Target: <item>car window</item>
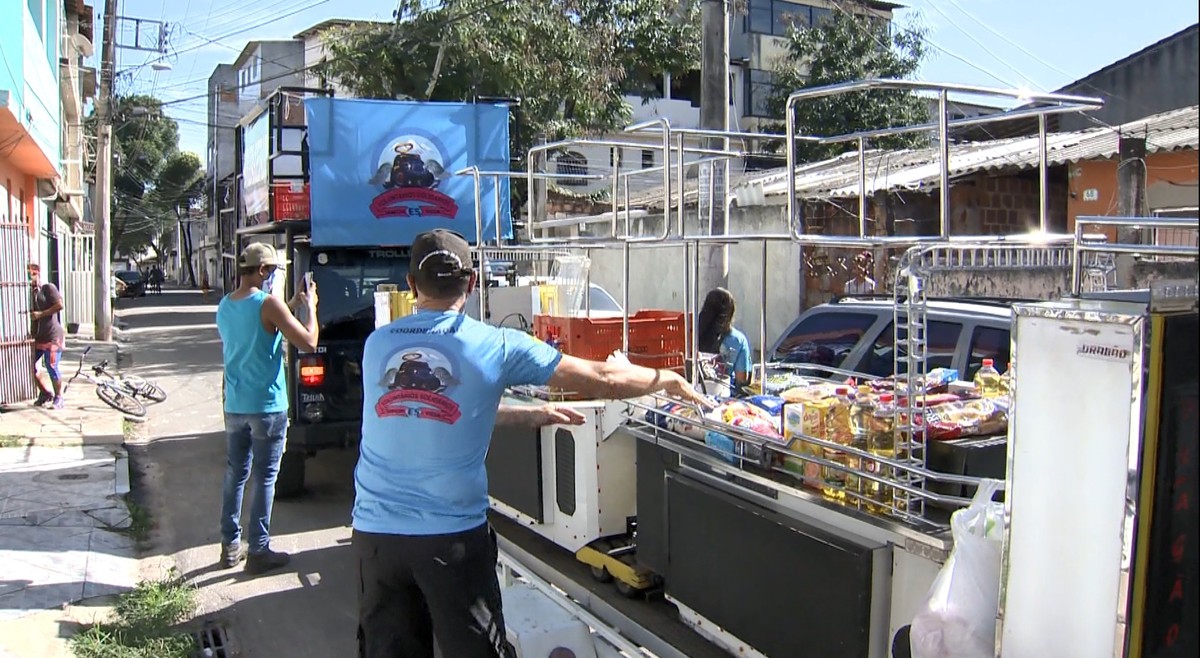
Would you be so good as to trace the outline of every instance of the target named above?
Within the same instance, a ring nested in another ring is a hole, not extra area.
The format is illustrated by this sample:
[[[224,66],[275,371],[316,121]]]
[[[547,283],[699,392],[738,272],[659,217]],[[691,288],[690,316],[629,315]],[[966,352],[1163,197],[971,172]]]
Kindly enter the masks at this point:
[[[812,314],[797,324],[777,346],[773,360],[788,363],[820,364],[840,368],[845,360],[861,340],[865,332],[876,322],[877,316],[869,313],[828,312]]]
[[[616,312],[621,312],[621,306],[609,293],[599,286],[592,284],[589,289],[590,295],[590,309],[593,311]]]
[[[953,367],[958,342],[963,328],[961,323],[940,321],[930,321],[926,335],[928,348],[927,355],[927,369]],[[895,353],[893,349],[896,337],[893,323],[889,323],[876,338],[872,347],[865,356],[863,361],[857,370],[863,373],[885,378],[893,374]],[[905,331],[901,329],[900,338],[905,339]],[[901,373],[907,369],[901,363]],[[901,348],[900,356],[905,354]]]
[[[1006,329],[979,326],[975,329],[971,341],[967,370],[964,374],[964,379],[970,382],[981,367],[983,359],[988,358],[993,359],[995,368],[1002,373],[1008,369],[1010,358],[1010,332]]]

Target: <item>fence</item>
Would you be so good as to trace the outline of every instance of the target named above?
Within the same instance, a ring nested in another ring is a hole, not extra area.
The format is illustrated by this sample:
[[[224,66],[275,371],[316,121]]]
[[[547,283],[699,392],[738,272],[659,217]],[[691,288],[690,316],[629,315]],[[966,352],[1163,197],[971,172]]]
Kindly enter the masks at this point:
[[[94,325],[94,294],[95,290],[93,252],[94,236],[89,234],[80,234],[72,233],[62,237],[59,242],[61,268],[60,273],[64,304],[63,320],[69,331],[78,329],[78,325]]]
[[[27,267],[30,260],[30,238],[28,225],[24,223],[0,223],[0,406],[30,399],[35,394],[31,377],[32,365],[32,343],[30,335],[30,319],[28,315],[31,296]]]

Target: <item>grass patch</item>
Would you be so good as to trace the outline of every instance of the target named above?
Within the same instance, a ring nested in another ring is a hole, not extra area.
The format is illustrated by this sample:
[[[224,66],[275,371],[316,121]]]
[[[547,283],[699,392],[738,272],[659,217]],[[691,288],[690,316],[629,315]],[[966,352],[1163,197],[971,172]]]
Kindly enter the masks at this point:
[[[134,589],[119,596],[112,622],[93,625],[72,637],[70,643],[73,654],[78,658],[190,658],[195,648],[195,641],[189,633],[179,631],[174,628],[193,614],[196,608],[195,589],[174,573],[171,578],[161,581],[149,581],[138,584]]]
[[[149,538],[149,534],[153,527],[153,523],[149,513],[146,509],[133,500],[131,496],[126,496],[125,502],[130,514],[130,524],[127,530],[128,535],[139,543],[145,543]]]
[[[26,439],[23,437],[11,435],[0,435],[0,448],[20,447],[25,445]]]

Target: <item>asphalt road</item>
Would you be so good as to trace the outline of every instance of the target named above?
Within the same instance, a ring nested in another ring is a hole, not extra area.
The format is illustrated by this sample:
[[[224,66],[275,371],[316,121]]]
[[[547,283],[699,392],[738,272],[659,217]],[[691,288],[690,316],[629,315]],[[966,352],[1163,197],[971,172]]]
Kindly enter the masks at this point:
[[[241,570],[218,569],[220,491],[225,461],[224,438],[220,404],[221,368],[220,345],[214,322],[216,297],[204,300],[198,292],[168,290],[161,295],[119,302],[128,348],[133,354],[133,366],[124,370],[155,380],[169,393],[167,401],[153,406],[130,449],[136,499],[146,508],[154,525],[142,574],[146,578],[162,577],[173,567],[200,587],[201,614],[225,627],[237,655],[244,658],[347,657],[355,655],[355,590],[357,577],[349,543],[354,453],[347,451],[328,452],[308,461],[308,492],[300,499],[276,502],[272,522],[273,548],[293,554],[290,567],[272,574],[249,579]]]

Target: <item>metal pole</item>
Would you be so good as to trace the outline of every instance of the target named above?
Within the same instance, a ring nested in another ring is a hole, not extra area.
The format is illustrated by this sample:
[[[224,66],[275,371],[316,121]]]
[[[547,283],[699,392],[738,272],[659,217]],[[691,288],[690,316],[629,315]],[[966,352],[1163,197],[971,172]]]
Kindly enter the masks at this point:
[[[612,181],[612,191],[611,198],[612,216],[610,224],[610,237],[617,237],[617,216],[619,209],[619,195],[621,147],[611,147]]]
[[[694,319],[694,302],[692,298],[692,290],[690,272],[690,263],[691,243],[684,241],[684,345],[684,359],[686,364],[692,353],[692,343],[694,339],[695,326]],[[691,381],[694,385],[698,380],[696,376],[698,364],[693,361],[691,367]]]
[[[110,285],[111,271],[111,247],[112,147],[112,80],[115,63],[115,24],[119,0],[108,0],[105,9],[99,90],[96,98],[97,136],[96,188],[93,209],[95,219],[93,248],[94,272],[94,340],[107,342],[112,340],[112,310]]]
[[[761,243],[761,295],[759,313],[760,326],[759,333],[760,365],[760,392],[765,394],[766,366],[767,359],[766,354],[766,333],[767,301],[768,265],[768,241],[764,239]]]
[[[693,298],[693,308],[696,313],[698,320],[699,300],[699,259],[700,245],[696,242],[691,251],[691,261],[689,265],[691,272],[691,284],[690,288]],[[693,362],[693,384],[697,383],[699,376],[699,359],[698,328],[694,327],[691,349],[691,353]]]
[[[865,146],[865,138],[860,138],[857,140],[858,150],[859,188],[859,201],[858,205],[859,221],[859,237],[865,238],[867,233],[866,209],[867,205],[866,198],[866,169]]]
[[[1043,233],[1047,232],[1048,226],[1048,181],[1047,158],[1047,116],[1041,113],[1038,117],[1038,127],[1039,149],[1038,156],[1039,178],[1039,230]]]
[[[622,294],[623,298],[622,305],[623,310],[622,317],[622,352],[628,355],[629,346],[630,280],[630,243],[626,240],[623,244],[622,259]]]
[[[789,231],[795,238],[803,234],[803,228],[797,220],[796,213],[795,151],[794,98],[790,96],[785,105],[785,124],[786,142],[785,146],[786,158],[786,169],[787,195],[786,204],[788,216],[787,221]]]
[[[948,92],[945,88],[939,91],[938,103],[939,107],[938,125],[939,147],[939,179],[940,183],[939,200],[939,237],[945,240],[948,236],[948,220],[950,199],[949,190],[949,173],[948,160],[949,156],[948,117]]]
[[[479,290],[480,321],[486,323],[489,319],[487,311],[487,265],[484,246],[485,244],[483,228],[483,220],[480,187],[480,170],[476,167],[471,167],[474,186],[475,200],[475,208],[476,246],[478,253],[479,268],[477,278],[477,283]],[[495,219],[499,223],[499,216]]]
[[[684,139],[683,135],[677,135],[677,142],[678,156],[677,167],[678,193],[679,197],[676,212],[678,234],[681,239],[685,238],[686,233],[684,224],[685,220],[684,215],[684,197],[686,189],[685,176],[686,174],[684,152]],[[666,215],[663,220],[666,221]]]

